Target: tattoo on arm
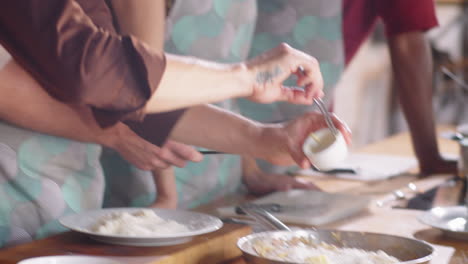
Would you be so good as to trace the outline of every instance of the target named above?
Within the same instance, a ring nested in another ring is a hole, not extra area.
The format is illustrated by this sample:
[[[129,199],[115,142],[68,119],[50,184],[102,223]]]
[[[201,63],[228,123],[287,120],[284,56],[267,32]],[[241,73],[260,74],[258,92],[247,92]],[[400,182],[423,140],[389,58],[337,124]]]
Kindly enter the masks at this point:
[[[278,76],[282,72],[280,67],[279,66],[275,66],[274,68],[269,70],[263,71],[258,72],[256,76],[256,80],[258,84],[263,84],[272,83],[274,78]]]

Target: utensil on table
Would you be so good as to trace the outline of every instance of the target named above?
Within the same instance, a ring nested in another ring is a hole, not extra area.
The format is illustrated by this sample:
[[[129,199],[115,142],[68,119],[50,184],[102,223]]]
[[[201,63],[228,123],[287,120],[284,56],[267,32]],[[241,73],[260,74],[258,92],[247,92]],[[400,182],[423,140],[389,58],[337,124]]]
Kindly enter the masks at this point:
[[[290,231],[291,229],[286,225],[266,210],[262,208],[262,207],[255,204],[249,203],[245,204],[243,204],[238,207],[241,211],[250,216],[265,226],[275,230],[285,230]]]
[[[290,204],[268,203],[256,204],[251,203],[243,205],[245,209],[245,207],[257,207],[266,211],[270,213],[285,213],[297,211],[312,210],[316,210],[317,213],[321,213],[322,211],[326,209],[326,206],[319,204]],[[238,214],[246,214],[245,210],[241,206],[237,206],[234,211]]]
[[[238,248],[242,251],[248,263],[260,264],[271,263],[278,264],[282,263],[287,264],[300,264],[291,262],[270,259],[259,255],[253,247],[254,243],[263,239],[269,240],[274,239],[283,239],[288,241],[299,238],[318,244],[322,242],[339,247],[356,248],[368,251],[375,251],[382,250],[388,254],[397,258],[401,261],[400,264],[427,264],[432,258],[434,250],[432,246],[425,242],[415,239],[383,234],[364,232],[343,231],[335,230],[316,230],[310,229],[292,230],[273,215],[258,207],[245,204],[239,207],[256,220],[264,224],[274,230],[265,232],[251,234],[240,238],[237,243]]]
[[[334,124],[331,116],[329,111],[326,108],[323,102],[320,98],[314,98],[314,103],[316,104],[323,115],[325,119],[325,121],[328,127],[332,132],[335,137],[337,136],[339,132],[335,125]]]
[[[228,153],[217,151],[205,150],[207,151],[198,151],[202,154],[205,155],[220,154],[230,154]]]
[[[380,207],[384,207],[390,203],[400,200],[407,200],[412,197],[416,194],[420,193],[420,191],[416,185],[412,182],[411,182],[406,185],[406,188],[402,189],[398,189],[394,190],[391,192],[391,196],[380,200],[376,201],[376,205]]]
[[[350,168],[338,168],[327,170],[319,170],[315,168],[313,168],[313,170],[326,174],[357,174],[357,173],[356,169]]]

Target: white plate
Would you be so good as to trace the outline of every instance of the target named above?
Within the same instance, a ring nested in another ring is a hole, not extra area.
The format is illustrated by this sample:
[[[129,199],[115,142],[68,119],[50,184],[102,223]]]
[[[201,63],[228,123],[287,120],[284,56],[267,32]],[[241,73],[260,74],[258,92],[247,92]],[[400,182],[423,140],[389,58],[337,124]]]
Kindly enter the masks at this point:
[[[419,219],[421,222],[430,226],[441,230],[448,236],[460,239],[468,239],[468,225],[467,221],[468,217],[467,211],[467,207],[463,206],[455,206],[451,207],[435,207],[421,215]]]
[[[92,231],[91,228],[101,219],[109,214],[126,212],[131,213],[149,208],[113,208],[111,209],[102,209],[82,212],[78,214],[69,215],[61,218],[60,223],[71,230],[85,234],[95,240],[108,243],[115,244],[137,246],[162,246],[180,244],[190,241],[194,236],[215,231],[221,228],[223,224],[219,218],[205,214],[195,212],[180,210],[158,209],[151,209],[160,217],[166,220],[173,220],[188,227],[190,231],[186,232],[179,232],[168,235],[142,236],[106,235]]]
[[[24,259],[16,264],[121,264],[120,262],[110,259],[102,257],[84,256],[48,256],[44,257],[39,257]]]

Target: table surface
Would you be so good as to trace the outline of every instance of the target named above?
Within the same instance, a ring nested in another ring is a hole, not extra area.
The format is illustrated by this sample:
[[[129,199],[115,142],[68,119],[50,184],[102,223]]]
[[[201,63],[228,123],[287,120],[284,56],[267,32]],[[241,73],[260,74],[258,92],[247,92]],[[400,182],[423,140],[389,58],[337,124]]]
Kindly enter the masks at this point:
[[[417,220],[417,216],[424,212],[419,210],[395,209],[394,206],[403,206],[404,200],[395,200],[379,208],[374,201],[391,198],[393,191],[399,189],[403,191],[410,181],[415,184],[419,191],[426,191],[440,185],[433,203],[434,206],[450,206],[458,203],[462,188],[460,182],[447,184],[448,180],[453,179],[455,175],[434,175],[430,177],[419,179],[417,173],[417,168],[404,175],[381,182],[363,182],[327,177],[316,178],[297,175],[313,182],[325,191],[329,192],[372,195],[373,200],[368,209],[352,217],[320,227],[326,228],[355,231],[362,231],[384,233],[418,238],[433,244],[440,257],[431,263],[442,263],[443,258],[451,260],[447,263],[454,264],[468,263],[468,246],[468,242],[445,237],[441,232],[424,225]],[[79,234],[69,232],[59,235],[14,247],[0,250],[0,264],[11,264],[28,257],[43,255],[83,254],[96,255],[110,255],[119,257],[121,260],[133,256],[127,263],[190,263],[198,263],[202,260],[206,263],[218,263],[220,259],[229,264],[242,264],[246,263],[235,248],[235,240],[251,231],[245,226],[226,224],[222,230],[195,238],[192,242],[174,247],[152,248],[143,248],[107,245],[95,242]],[[367,153],[412,156],[413,152],[408,133],[404,133],[364,147],[358,152]],[[232,195],[195,210],[201,212],[214,213],[216,208],[220,206],[234,205],[243,201],[254,198],[250,196]],[[439,147],[443,153],[458,154],[458,146],[455,142],[439,138]],[[440,128],[440,132],[451,128]]]

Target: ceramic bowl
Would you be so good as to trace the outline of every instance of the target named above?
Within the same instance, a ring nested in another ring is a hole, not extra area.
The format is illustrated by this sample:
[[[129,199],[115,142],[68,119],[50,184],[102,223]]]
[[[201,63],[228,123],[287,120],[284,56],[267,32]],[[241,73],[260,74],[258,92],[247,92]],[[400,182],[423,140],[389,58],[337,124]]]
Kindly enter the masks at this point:
[[[303,145],[303,151],[310,161],[317,169],[322,170],[327,170],[335,168],[341,162],[347,157],[348,152],[348,148],[345,140],[343,136],[339,131],[337,135],[333,135],[330,129],[325,128],[314,132],[306,139]]]

